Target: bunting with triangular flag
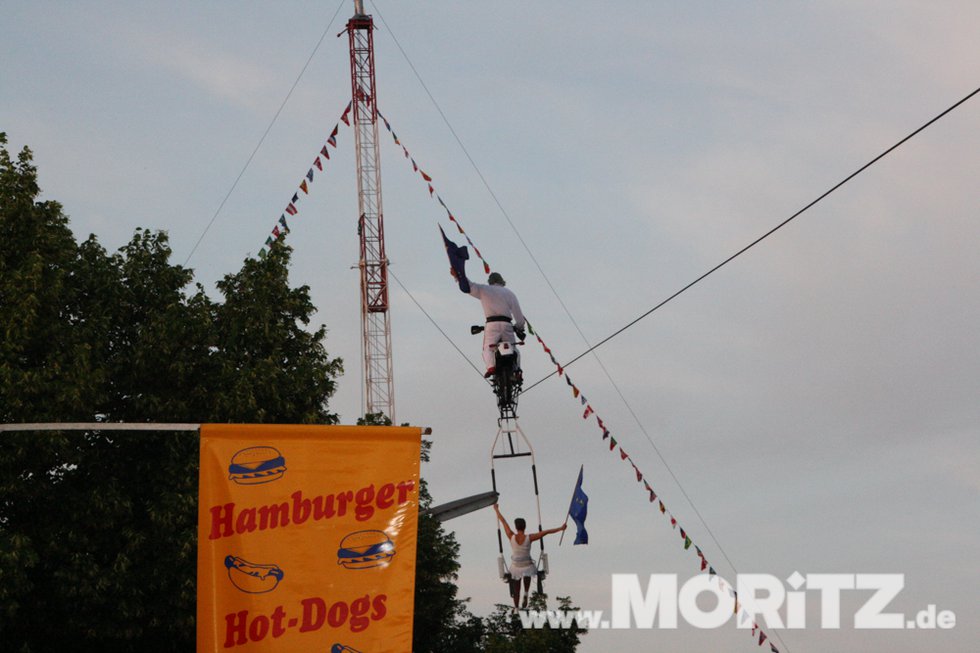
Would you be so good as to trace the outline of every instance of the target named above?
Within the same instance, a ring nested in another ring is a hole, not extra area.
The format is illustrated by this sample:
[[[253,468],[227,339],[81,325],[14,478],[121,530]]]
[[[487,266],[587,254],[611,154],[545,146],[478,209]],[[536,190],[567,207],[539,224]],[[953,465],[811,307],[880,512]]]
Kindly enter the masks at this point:
[[[321,157],[329,161],[330,157],[327,144],[337,148],[337,135],[339,131],[339,122],[333,129],[326,144],[322,145],[318,154],[299,185],[299,191],[295,192],[278,220],[278,224],[274,225],[269,237],[263,247],[270,247],[276,241],[284,238],[290,231],[285,215],[296,216],[299,211],[298,205],[300,198],[300,190],[304,195],[308,195],[315,175],[314,168],[323,172],[323,162]],[[347,118],[348,112],[352,109],[349,102],[342,117],[345,124],[350,124]],[[265,258],[265,249],[259,251],[261,257]]]

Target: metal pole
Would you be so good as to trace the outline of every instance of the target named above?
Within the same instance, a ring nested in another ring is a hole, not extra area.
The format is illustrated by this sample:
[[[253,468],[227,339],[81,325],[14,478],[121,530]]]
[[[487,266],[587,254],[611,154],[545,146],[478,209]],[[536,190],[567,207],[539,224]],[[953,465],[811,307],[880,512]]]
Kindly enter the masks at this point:
[[[84,422],[62,423],[26,423],[0,424],[0,432],[43,431],[131,431],[198,431],[202,424],[186,423],[126,423]]]

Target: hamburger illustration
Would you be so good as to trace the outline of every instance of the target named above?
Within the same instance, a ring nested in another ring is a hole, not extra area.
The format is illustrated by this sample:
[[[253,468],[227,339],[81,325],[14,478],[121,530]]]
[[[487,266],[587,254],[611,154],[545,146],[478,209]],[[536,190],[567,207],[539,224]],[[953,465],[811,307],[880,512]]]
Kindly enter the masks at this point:
[[[389,539],[385,532],[376,530],[365,530],[349,534],[341,541],[338,553],[338,564],[348,569],[364,569],[382,566],[386,565],[396,552],[394,543]]]
[[[286,470],[285,459],[277,449],[267,446],[257,446],[241,450],[234,455],[229,466],[229,479],[238,484],[247,485],[266,483],[281,478]]]
[[[229,578],[234,586],[245,593],[266,593],[275,589],[284,576],[284,571],[276,564],[260,564],[252,563],[237,556],[227,555],[224,561],[225,566],[228,570]]]

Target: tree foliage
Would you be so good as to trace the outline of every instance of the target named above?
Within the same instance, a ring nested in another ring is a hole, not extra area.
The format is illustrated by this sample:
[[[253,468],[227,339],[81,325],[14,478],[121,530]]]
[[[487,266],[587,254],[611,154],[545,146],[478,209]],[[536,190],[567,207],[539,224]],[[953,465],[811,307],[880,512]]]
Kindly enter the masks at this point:
[[[212,301],[200,286],[190,290],[193,271],[171,263],[167,234],[141,230],[118,253],[108,254],[94,236],[77,244],[59,203],[39,200],[40,190],[30,151],[25,148],[14,160],[0,134],[0,299],[0,419],[4,422],[241,422],[336,423],[327,403],[343,365],[324,350],[325,329],[307,330],[314,310],[307,287],[288,287],[289,248],[278,246],[263,260],[246,259],[241,270],[218,282],[223,301]],[[78,650],[98,644],[102,650],[192,650],[194,643],[198,445],[195,433],[97,432],[5,433],[0,464],[0,628],[6,646],[25,651]]]
[[[520,619],[510,607],[505,605],[498,605],[494,613],[484,620],[485,633],[480,650],[486,653],[574,653],[587,630],[576,622],[567,628],[554,628],[547,622],[540,628],[524,628]],[[557,597],[557,610],[567,613],[577,612],[579,608],[573,606],[570,597]],[[530,600],[530,609],[542,612],[547,610],[546,597],[535,593]]]

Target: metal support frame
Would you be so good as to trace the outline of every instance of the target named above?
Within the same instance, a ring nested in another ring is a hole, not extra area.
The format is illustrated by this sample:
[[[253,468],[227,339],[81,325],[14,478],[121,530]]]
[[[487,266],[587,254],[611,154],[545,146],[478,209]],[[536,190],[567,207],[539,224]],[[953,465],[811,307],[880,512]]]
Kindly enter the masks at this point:
[[[499,493],[497,486],[495,461],[505,459],[530,458],[531,469],[537,513],[538,532],[543,530],[539,489],[533,448],[515,417],[498,419],[498,429],[491,450],[490,462],[491,468],[492,492]],[[538,540],[540,555],[538,565],[537,589],[539,593],[543,593],[543,579],[544,537]],[[498,519],[497,526],[498,549],[502,557],[504,554],[501,531]]]
[[[361,311],[365,393],[364,413],[383,413],[395,423],[395,416],[391,348],[391,329],[389,313],[387,258],[385,251],[381,186],[373,41],[373,18],[363,13],[361,3],[355,3],[355,14],[347,24],[350,48],[352,92],[352,123],[355,135],[359,212]]]

